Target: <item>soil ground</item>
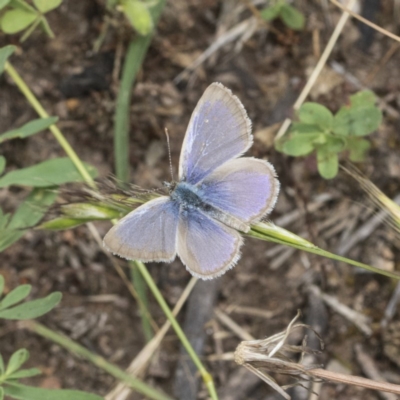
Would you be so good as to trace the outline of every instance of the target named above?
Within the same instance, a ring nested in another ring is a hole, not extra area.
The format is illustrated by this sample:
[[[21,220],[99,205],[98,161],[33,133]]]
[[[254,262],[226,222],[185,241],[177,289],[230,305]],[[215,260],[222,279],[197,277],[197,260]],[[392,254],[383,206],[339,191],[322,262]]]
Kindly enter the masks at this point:
[[[277,152],[272,145],[279,121],[293,116],[291,109],[341,14],[332,5],[326,9],[319,1],[295,1],[296,5],[306,16],[306,28],[301,32],[291,31],[278,21],[273,23],[274,32],[260,28],[239,49],[238,40],[223,47],[179,84],[173,80],[221,34],[252,15],[243,0],[242,11],[235,16],[223,12],[233,1],[178,1],[168,2],[133,92],[130,119],[130,159],[132,183],[151,189],[170,179],[164,127],[168,128],[171,140],[172,164],[176,175],[181,144],[192,111],[204,90],[211,82],[218,81],[231,88],[244,104],[253,123],[255,142],[248,154],[271,161],[276,168],[282,190],[270,220],[330,251],[339,252],[360,227],[374,217],[374,210],[357,183],[342,171],[333,181],[323,180],[318,174],[314,157],[294,159]],[[395,287],[392,280],[315,256],[286,250],[254,239],[246,239],[240,263],[220,279],[215,307],[227,314],[244,330],[256,338],[268,337],[284,329],[300,309],[303,313],[302,319],[320,330],[326,348],[315,362],[357,375],[366,373],[355,351],[357,343],[386,380],[400,384],[399,311],[384,328],[381,323]],[[38,31],[20,47],[11,61],[50,114],[60,116],[59,126],[81,159],[97,167],[101,178],[113,173],[113,119],[121,49],[125,50],[130,37],[121,15],[112,23],[99,53],[92,50],[104,24],[105,7],[101,1],[65,0],[61,7],[47,15],[57,38],[50,40]],[[137,304],[85,226],[75,229],[56,233],[31,231],[1,255],[0,272],[6,278],[6,291],[22,283],[33,284],[32,298],[39,298],[55,290],[63,292],[62,305],[39,320],[125,369],[145,344]],[[374,91],[384,102],[384,121],[378,131],[370,136],[372,148],[365,162],[357,166],[392,199],[400,190],[399,123],[400,103],[400,51],[395,52],[388,61],[375,70],[394,42],[385,36],[361,28],[353,19],[347,25],[310,97],[335,112],[358,89],[352,77]],[[25,347],[32,353],[28,365],[41,368],[45,375],[30,382],[40,387],[73,388],[105,395],[114,387],[115,380],[92,365],[75,357],[60,347],[19,328],[17,324],[0,322],[1,352],[6,359],[18,348]],[[209,361],[210,356],[234,351],[240,339],[211,312],[203,330],[205,337],[204,358],[223,400],[279,398],[266,384],[246,373],[232,361]],[[348,249],[345,256],[392,271],[400,268],[399,237],[388,224],[379,224],[368,237]],[[64,153],[49,131],[27,139],[7,142],[1,146],[9,170],[28,166]],[[179,358],[179,341],[170,330],[145,377],[147,382],[173,395],[176,366]],[[2,132],[29,121],[37,116],[7,76],[0,80],[0,116]],[[149,270],[171,307],[175,304],[190,277],[177,259],[170,265],[150,263]],[[338,301],[369,318],[372,334],[366,336],[353,323],[309,292],[311,282]],[[371,391],[341,385],[323,384],[319,399],[378,399],[379,395]],[[381,0],[369,16],[379,25],[393,32],[397,30],[391,1]],[[28,192],[24,189],[13,187],[0,191],[1,205],[4,211],[13,211]],[[152,315],[160,326],[166,319],[149,294]],[[19,42],[17,37],[0,36],[0,45]],[[97,223],[97,228],[103,236],[109,228],[109,223]],[[334,66],[339,64],[346,71],[345,76],[335,72]],[[297,215],[286,225],[283,219],[297,210]],[[197,398],[207,398],[205,388],[200,388]],[[292,391],[293,399],[304,398],[300,392]],[[289,383],[290,379],[277,376],[278,382]],[[129,399],[140,399],[136,393]]]

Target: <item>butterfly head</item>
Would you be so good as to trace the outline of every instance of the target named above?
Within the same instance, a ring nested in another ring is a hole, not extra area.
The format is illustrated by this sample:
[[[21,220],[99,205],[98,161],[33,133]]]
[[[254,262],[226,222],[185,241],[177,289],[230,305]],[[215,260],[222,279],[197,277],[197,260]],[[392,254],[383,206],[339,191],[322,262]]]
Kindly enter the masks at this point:
[[[163,184],[164,187],[166,187],[170,195],[173,191],[174,191],[178,183],[178,182],[175,181],[169,182],[164,181]]]

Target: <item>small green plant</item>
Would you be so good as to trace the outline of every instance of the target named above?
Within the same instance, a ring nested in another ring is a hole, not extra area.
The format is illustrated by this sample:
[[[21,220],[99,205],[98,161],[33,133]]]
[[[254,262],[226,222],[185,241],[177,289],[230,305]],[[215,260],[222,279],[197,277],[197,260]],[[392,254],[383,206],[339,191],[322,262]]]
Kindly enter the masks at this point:
[[[261,14],[262,18],[269,22],[279,18],[282,20],[285,25],[291,29],[296,30],[300,30],[304,28],[305,23],[305,19],[302,13],[294,7],[289,4],[284,0],[277,0],[276,2],[272,1],[271,4],[262,10],[261,9]]]
[[[101,400],[99,396],[79,391],[71,390],[53,390],[31,387],[20,383],[19,380],[25,378],[33,377],[42,374],[38,368],[21,369],[22,365],[29,359],[29,352],[25,349],[19,349],[11,355],[7,366],[6,366],[0,353],[0,400],[3,400],[6,395],[13,399],[22,400],[50,400],[54,399],[65,400],[69,399],[80,400]],[[30,301],[17,305],[30,294],[32,288],[31,285],[20,285],[11,291],[0,300],[0,319],[17,320],[27,320],[39,317],[52,310],[61,300],[62,296],[60,292],[54,292],[44,298]],[[4,289],[4,278],[0,274],[0,298]]]
[[[124,13],[126,17],[129,21],[134,29],[141,35],[144,36],[148,35],[152,32],[154,28],[154,24],[152,16],[150,10],[150,8],[156,5],[157,1],[129,0],[108,0],[107,7],[110,9],[116,8]]]
[[[350,97],[350,104],[343,107],[334,115],[325,107],[317,103],[305,103],[298,111],[298,122],[294,122],[288,134],[279,140],[276,144],[276,149],[290,156],[304,156],[316,151],[318,170],[321,176],[326,179],[333,179],[338,174],[339,153],[347,151],[351,161],[358,162],[364,160],[366,153],[370,147],[370,142],[362,137],[375,131],[379,126],[382,120],[382,113],[375,104],[376,100],[374,93],[370,91],[362,91]]]
[[[59,6],[62,2],[62,0],[33,0],[33,6],[24,0],[0,0],[0,11],[3,10],[0,22],[0,27],[3,32],[7,34],[13,34],[26,30],[19,41],[24,42],[38,26],[50,37],[53,39],[54,35],[46,18],[45,14]]]
[[[69,182],[74,182],[84,180],[70,158],[58,158],[47,160],[32,166],[4,173],[6,166],[6,160],[4,156],[0,156],[0,188],[11,186],[18,186],[31,187],[31,191],[17,209],[13,215],[3,213],[0,207],[0,253],[24,235],[25,231],[38,223],[57,197],[57,186]],[[16,129],[0,134],[0,145],[7,140],[24,139],[52,127],[58,121],[58,117],[49,117],[36,119]],[[7,60],[15,50],[15,46],[7,46],[0,49],[0,75],[4,70]],[[96,176],[97,172],[91,165],[83,164],[92,177]],[[35,3],[45,6],[45,1]]]

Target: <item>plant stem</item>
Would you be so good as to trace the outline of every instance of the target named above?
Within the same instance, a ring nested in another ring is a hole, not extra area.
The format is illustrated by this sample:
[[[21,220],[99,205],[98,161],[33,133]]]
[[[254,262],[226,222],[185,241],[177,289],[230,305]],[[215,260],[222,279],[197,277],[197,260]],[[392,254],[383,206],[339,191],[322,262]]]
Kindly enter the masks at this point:
[[[95,182],[86,169],[82,162],[56,125],[54,124],[48,127],[73,163],[87,184],[93,188],[95,188]],[[6,62],[4,70],[8,73],[25,97],[41,118],[48,118],[49,114],[45,110],[25,82],[11,64],[10,62]]]
[[[129,113],[131,98],[132,87],[138,72],[142,65],[143,61],[151,42],[153,34],[152,33],[146,36],[138,36],[129,43],[123,67],[122,75],[116,105],[114,132],[114,144],[115,164],[116,176],[124,182],[129,182]],[[165,4],[166,0],[158,0],[157,4],[151,8],[151,13],[155,27],[157,23]]]
[[[145,266],[142,262],[134,261],[143,277],[163,311],[170,322],[181,342],[199,371],[208,390],[210,395],[213,400],[218,400],[218,398],[212,377],[205,368],[190,343],[179,324],[176,320],[158,288]]]
[[[145,338],[148,343],[154,336],[152,326],[149,317],[150,314],[148,310],[148,300],[145,283],[143,280],[143,278],[134,262],[130,262],[130,268],[131,280],[134,287],[136,291],[138,298],[138,304],[140,309],[140,313],[143,331]]]
[[[122,76],[116,102],[114,133],[114,147],[115,169],[117,178],[125,183],[129,181],[129,132],[130,110],[132,88],[151,42],[153,36],[153,32],[146,36],[137,36],[129,43],[124,62],[122,72]],[[148,342],[153,337],[153,333],[150,322],[148,317],[146,289],[141,275],[134,264],[130,262],[131,268],[131,278],[140,299],[139,303],[144,334]],[[160,17],[165,4],[165,0],[158,0],[157,4],[151,8],[151,14],[155,27]]]
[[[400,276],[398,273],[384,270],[338,255],[331,253],[316,246],[302,238],[282,228],[270,224],[262,223],[258,223],[257,225],[253,225],[251,231],[246,235],[263,240],[285,245],[304,251],[342,262],[382,275],[399,280]]]
[[[102,357],[95,354],[63,335],[55,332],[35,321],[28,321],[21,324],[25,327],[43,337],[52,341],[65,348],[71,352],[86,359],[96,366],[107,372],[139,393],[151,399],[158,400],[172,400],[170,397],[149,386],[143,382],[133,377],[107,361]]]

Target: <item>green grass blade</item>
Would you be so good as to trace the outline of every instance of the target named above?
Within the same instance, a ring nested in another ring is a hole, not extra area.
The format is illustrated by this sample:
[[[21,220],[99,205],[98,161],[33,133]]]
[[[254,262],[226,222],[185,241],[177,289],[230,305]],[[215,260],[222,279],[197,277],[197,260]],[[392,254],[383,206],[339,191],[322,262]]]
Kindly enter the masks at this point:
[[[169,396],[151,387],[138,379],[133,377],[116,366],[108,362],[102,357],[95,354],[67,337],[52,330],[34,321],[30,321],[26,323],[26,327],[30,330],[44,337],[65,348],[69,351],[79,356],[84,358],[99,368],[108,373],[134,390],[143,395],[147,398],[157,400],[172,400]]]
[[[147,342],[151,340],[154,336],[152,326],[148,317],[148,298],[147,293],[146,286],[141,274],[138,270],[136,264],[130,261],[130,266],[131,280],[134,287],[140,300],[138,303],[140,309],[140,313],[143,331],[145,338]]]
[[[152,39],[152,34],[138,37],[131,41],[128,47],[123,68],[121,81],[116,104],[114,136],[115,169],[117,178],[125,182],[129,181],[129,116],[132,88],[137,74],[140,69]],[[157,4],[151,10],[152,17],[155,26],[165,5],[165,0],[159,0]]]
[[[115,169],[117,178],[124,182],[129,182],[129,130],[130,108],[132,88],[136,78],[137,74],[140,69],[152,39],[152,34],[148,34],[150,35],[137,37],[130,42],[126,54],[122,72],[122,76],[116,104],[114,132],[114,145]],[[146,339],[149,340],[153,336],[153,332],[150,321],[147,316],[148,314],[147,306],[148,302],[147,298],[145,285],[141,274],[137,273],[135,266],[131,263],[132,278],[132,282],[140,298],[139,306],[141,310],[142,325]],[[165,4],[165,0],[158,0],[157,4],[151,8],[151,16],[155,27],[157,23]]]
[[[252,226],[252,228],[247,235],[253,237],[263,240],[293,247],[297,249],[322,256],[331,259],[349,264],[375,273],[399,280],[400,278],[400,274],[399,273],[383,270],[363,263],[344,257],[331,253],[322,249],[294,234],[282,228],[276,226],[271,223],[259,223]]]
[[[38,388],[15,383],[6,382],[6,385],[4,386],[5,394],[13,399],[22,400],[73,400],[102,400],[103,398],[97,395],[76,390],[48,389]]]

